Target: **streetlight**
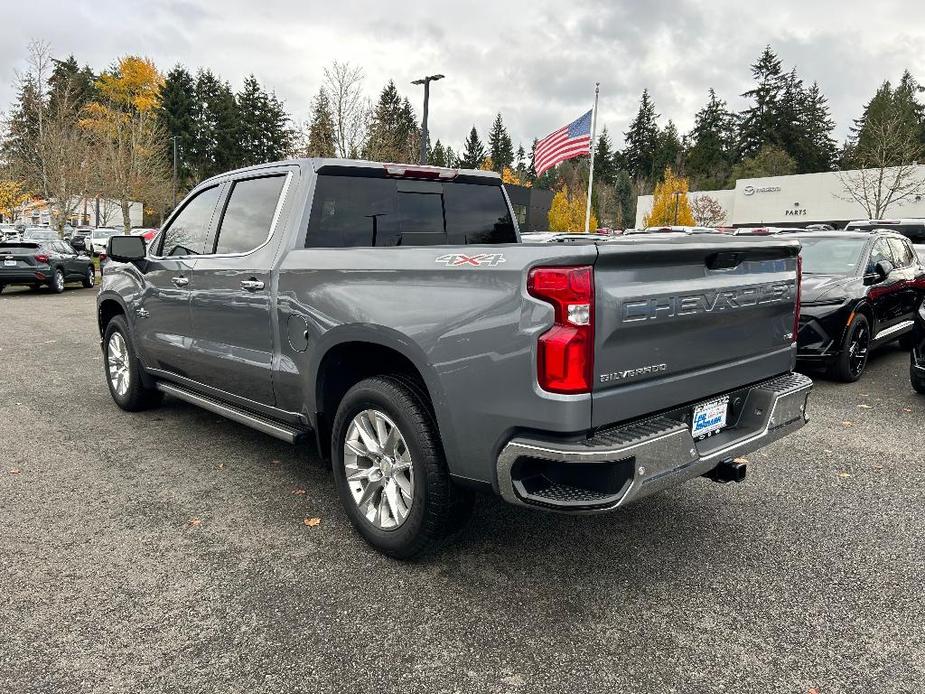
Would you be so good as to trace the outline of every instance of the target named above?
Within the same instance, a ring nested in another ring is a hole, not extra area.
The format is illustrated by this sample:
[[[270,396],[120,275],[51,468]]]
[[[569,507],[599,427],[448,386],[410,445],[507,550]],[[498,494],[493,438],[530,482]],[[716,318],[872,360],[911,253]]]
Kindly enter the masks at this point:
[[[412,84],[424,86],[424,98],[422,128],[422,134],[420,152],[420,164],[427,164],[428,119],[429,97],[429,88],[430,82],[439,80],[445,77],[441,74],[434,74],[411,82]]]
[[[679,200],[682,193],[679,191],[675,191],[673,194],[675,199],[674,214],[674,225],[676,226],[678,225],[679,205]]]

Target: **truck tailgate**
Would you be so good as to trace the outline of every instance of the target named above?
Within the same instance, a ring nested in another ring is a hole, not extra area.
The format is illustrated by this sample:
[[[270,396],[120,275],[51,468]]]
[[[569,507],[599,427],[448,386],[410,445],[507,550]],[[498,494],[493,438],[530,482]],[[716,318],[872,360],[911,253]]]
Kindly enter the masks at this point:
[[[796,352],[792,337],[797,282],[796,269],[799,243],[778,238],[750,239],[712,236],[657,240],[627,239],[601,244],[594,271],[595,295],[595,377],[593,390],[592,425],[597,427],[699,400],[791,370]]]

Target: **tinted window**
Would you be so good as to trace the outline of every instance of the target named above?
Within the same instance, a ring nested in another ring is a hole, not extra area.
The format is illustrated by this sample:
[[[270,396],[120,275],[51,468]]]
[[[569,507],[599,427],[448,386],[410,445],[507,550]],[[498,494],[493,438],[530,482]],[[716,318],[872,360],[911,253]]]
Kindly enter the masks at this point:
[[[471,184],[427,182],[348,176],[320,175],[317,181],[305,247],[390,246],[397,245],[414,246],[439,244],[494,243],[515,242],[514,226],[500,186]]]
[[[395,240],[397,226],[395,212],[395,182],[389,179],[349,177],[345,176],[318,176],[305,247],[344,247],[389,245],[386,240]]]
[[[908,267],[913,264],[915,256],[908,242],[900,239],[892,238],[889,241],[897,267]]]
[[[209,226],[214,209],[218,199],[219,187],[216,186],[203,191],[190,200],[172,221],[169,228],[165,231],[161,255],[165,256],[176,255],[196,255],[204,253],[209,234]]]
[[[443,208],[443,196],[439,193],[401,192],[397,193],[398,209],[398,223],[403,245],[425,245],[446,243]]]
[[[895,264],[895,259],[894,259],[888,243],[886,239],[882,238],[876,241],[871,251],[868,265],[867,272],[871,273],[875,271],[875,267],[878,262],[885,260]]]
[[[471,184],[445,184],[445,198],[448,240],[452,244],[483,244],[512,243],[516,242],[513,222],[500,186]]]
[[[267,238],[283,185],[285,181],[285,176],[272,176],[238,181],[234,183],[220,226],[215,253],[241,253],[250,251],[261,245]]]

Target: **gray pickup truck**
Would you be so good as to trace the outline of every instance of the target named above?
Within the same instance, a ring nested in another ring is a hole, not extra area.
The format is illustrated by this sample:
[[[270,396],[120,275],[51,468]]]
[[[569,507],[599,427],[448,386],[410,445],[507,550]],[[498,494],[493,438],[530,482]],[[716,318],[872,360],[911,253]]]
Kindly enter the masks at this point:
[[[488,489],[519,506],[567,512],[602,512],[697,476],[739,482],[746,469],[736,458],[803,427],[811,380],[792,372],[799,307],[799,244],[780,237],[642,235],[567,244],[521,243],[504,187],[492,173],[315,158],[264,165],[223,174],[199,184],[174,212],[147,250],[139,237],[113,236],[97,304],[107,383],[117,405],[132,412],[158,403],[164,392],[292,443],[312,436],[322,456],[331,459],[336,485],[349,518],[364,538],[385,554],[405,558],[421,553],[459,526],[471,509],[473,490]]]

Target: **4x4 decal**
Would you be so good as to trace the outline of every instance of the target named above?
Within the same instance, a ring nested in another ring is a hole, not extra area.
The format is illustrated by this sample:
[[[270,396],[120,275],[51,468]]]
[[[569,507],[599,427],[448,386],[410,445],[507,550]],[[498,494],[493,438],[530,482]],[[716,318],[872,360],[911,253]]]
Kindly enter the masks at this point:
[[[468,255],[456,253],[443,255],[436,258],[435,262],[451,267],[473,266],[477,267],[483,265],[496,266],[507,261],[502,253]]]

